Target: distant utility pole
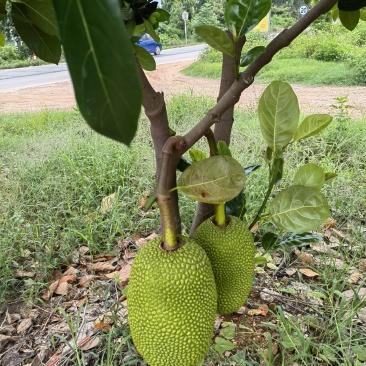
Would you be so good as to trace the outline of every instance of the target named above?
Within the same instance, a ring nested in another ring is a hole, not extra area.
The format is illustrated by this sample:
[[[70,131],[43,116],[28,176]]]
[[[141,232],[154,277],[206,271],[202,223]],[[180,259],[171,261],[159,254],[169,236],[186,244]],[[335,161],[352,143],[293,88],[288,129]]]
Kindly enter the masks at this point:
[[[184,22],[185,39],[185,41],[186,45],[187,43],[187,30],[186,23],[189,17],[189,13],[186,11],[185,10],[182,14],[182,18]]]

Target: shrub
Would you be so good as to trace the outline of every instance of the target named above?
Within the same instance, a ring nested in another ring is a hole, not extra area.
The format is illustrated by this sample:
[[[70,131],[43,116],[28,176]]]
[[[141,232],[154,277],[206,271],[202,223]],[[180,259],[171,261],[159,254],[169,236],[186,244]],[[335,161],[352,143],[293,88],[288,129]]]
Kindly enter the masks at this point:
[[[15,47],[11,45],[5,45],[4,47],[0,47],[0,58],[2,61],[6,61],[21,60],[20,55],[16,47]]]
[[[355,74],[354,81],[359,85],[366,85],[366,49],[359,48],[353,50],[349,54],[348,61],[347,59],[347,64],[356,71]]]

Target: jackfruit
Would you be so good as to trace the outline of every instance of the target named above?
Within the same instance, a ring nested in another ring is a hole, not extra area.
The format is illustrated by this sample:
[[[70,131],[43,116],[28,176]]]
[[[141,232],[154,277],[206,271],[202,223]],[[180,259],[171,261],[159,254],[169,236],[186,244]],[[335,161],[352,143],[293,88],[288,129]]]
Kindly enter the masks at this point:
[[[179,238],[184,243],[174,251],[166,251],[161,248],[163,240],[160,236],[143,247],[134,260],[131,271],[127,293],[128,317],[132,338],[137,349],[150,366],[197,366],[203,359],[209,348],[212,339],[217,302],[217,297],[215,281],[210,263],[203,249],[191,239],[185,238]]]
[[[254,273],[254,263],[255,251],[254,241],[251,234],[242,221],[236,217],[232,216],[228,216],[228,223],[226,227],[222,227],[215,225],[213,217],[209,218],[200,225],[194,233],[193,238],[205,251],[211,263],[215,278],[217,288],[218,300],[218,305],[217,312],[220,314],[228,314],[238,310],[245,302],[250,292],[252,285]]]

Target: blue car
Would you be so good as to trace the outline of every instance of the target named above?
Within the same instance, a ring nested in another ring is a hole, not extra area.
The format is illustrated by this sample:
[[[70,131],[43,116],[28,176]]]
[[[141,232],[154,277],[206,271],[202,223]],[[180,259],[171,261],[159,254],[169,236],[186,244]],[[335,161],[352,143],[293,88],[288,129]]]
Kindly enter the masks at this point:
[[[158,55],[161,53],[162,47],[162,43],[154,41],[152,37],[148,34],[144,34],[138,42],[136,42],[136,44],[146,49],[149,53],[154,53],[152,54]]]

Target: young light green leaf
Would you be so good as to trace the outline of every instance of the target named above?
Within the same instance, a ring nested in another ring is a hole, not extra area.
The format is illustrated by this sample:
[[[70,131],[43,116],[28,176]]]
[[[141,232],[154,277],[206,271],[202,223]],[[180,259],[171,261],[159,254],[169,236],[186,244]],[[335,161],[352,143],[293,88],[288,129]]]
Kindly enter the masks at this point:
[[[39,28],[44,32],[50,35],[55,36],[59,38],[59,33],[55,11],[52,0],[44,0],[40,1],[28,0],[22,0],[21,2],[27,6],[27,12],[31,21]]]
[[[315,229],[325,221],[330,216],[329,206],[325,196],[318,190],[313,188],[297,185],[289,187],[281,192],[274,198],[269,207],[269,212],[275,225],[286,231],[296,233],[302,233],[306,231],[310,231]]]
[[[193,163],[194,162],[198,162],[207,158],[207,156],[200,150],[194,149],[190,149],[189,152],[190,157]]]
[[[360,9],[360,20],[365,21],[366,21],[366,8],[362,8],[364,9]]]
[[[143,19],[143,23],[145,27],[146,32],[153,38],[155,42],[160,42],[160,38],[155,31],[152,24],[147,20],[145,19]]]
[[[167,11],[161,8],[158,8],[154,11],[158,13],[159,13],[159,22],[162,22],[169,21],[170,17],[170,13]]]
[[[333,8],[331,11],[332,20],[335,22],[339,17],[339,10],[336,6],[336,8]]]
[[[225,142],[221,140],[219,142],[218,140],[217,147],[219,155],[225,155],[232,156],[231,152],[229,148]]]
[[[266,48],[263,46],[257,46],[248,51],[242,58],[240,64],[241,67],[243,67],[247,66],[253,62],[259,55],[265,52]]]
[[[268,146],[273,150],[279,150],[286,146],[294,137],[298,124],[300,114],[297,96],[289,84],[281,81],[275,81],[270,84],[267,87],[260,98],[258,110],[261,132]]]
[[[241,164],[231,157],[224,155],[217,155],[198,162],[194,163],[183,172],[178,181],[178,186],[174,189],[179,189],[183,194],[196,201],[216,204],[225,203],[238,195],[243,188],[245,180],[245,175]]]
[[[224,15],[226,24],[230,30],[234,25],[238,37],[244,35],[254,28],[267,14],[271,8],[271,0],[229,0],[226,5]]]
[[[355,29],[360,19],[360,10],[350,11],[345,11],[339,10],[339,18],[343,26],[347,29],[351,31]]]
[[[325,114],[315,114],[306,117],[301,123],[297,129],[293,141],[296,141],[310,137],[315,135],[324,129],[332,122],[333,118],[332,116]]]
[[[337,177],[338,174],[333,172],[326,172],[325,175],[325,181],[327,181],[333,178]]]
[[[323,186],[325,182],[325,174],[324,169],[313,163],[309,163],[300,167],[296,173],[294,178],[293,185],[300,185],[320,190]]]
[[[232,40],[227,33],[220,29],[216,27],[209,25],[201,25],[196,27],[195,28],[195,33],[199,36],[209,45],[220,52],[224,53],[234,58],[234,45]]]
[[[230,322],[225,322],[223,323],[227,326],[226,327],[221,329],[220,331],[220,335],[225,338],[229,340],[231,340],[233,339],[235,335],[235,331],[236,327],[234,323]]]
[[[141,107],[142,95],[131,45],[121,18],[119,1],[115,0],[91,2],[90,0],[54,0],[55,7],[67,62],[74,87],[75,94],[80,110],[86,121],[92,128],[103,135],[129,145],[135,134]]]
[[[235,347],[235,346],[232,342],[221,337],[216,337],[214,346],[213,347],[219,354],[223,354],[227,351],[233,350]]]
[[[25,4],[12,2],[11,14],[14,25],[19,35],[29,48],[33,52],[44,61],[58,64],[61,56],[61,45],[58,37],[46,33],[31,21],[28,12],[28,8]]]
[[[147,50],[136,44],[132,44],[133,47],[137,57],[140,64],[143,69],[148,71],[152,71],[156,69],[156,63],[154,58]]]
[[[4,34],[0,32],[0,46],[3,47],[5,46],[5,42],[6,42]]]

